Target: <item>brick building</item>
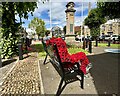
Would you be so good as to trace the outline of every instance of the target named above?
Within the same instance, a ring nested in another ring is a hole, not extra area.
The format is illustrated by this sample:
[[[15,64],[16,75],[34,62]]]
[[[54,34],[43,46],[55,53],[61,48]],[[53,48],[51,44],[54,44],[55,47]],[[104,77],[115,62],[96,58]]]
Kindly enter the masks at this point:
[[[120,35],[120,20],[118,19],[112,19],[114,20],[110,20],[106,22],[106,23],[101,25],[100,28],[100,35],[104,34],[107,35],[112,35],[117,34],[115,35]]]

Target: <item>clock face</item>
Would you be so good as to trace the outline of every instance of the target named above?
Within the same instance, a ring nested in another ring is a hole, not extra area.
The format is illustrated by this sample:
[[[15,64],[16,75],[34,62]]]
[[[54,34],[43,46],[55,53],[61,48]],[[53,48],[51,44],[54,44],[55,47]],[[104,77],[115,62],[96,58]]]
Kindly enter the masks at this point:
[[[73,8],[73,5],[71,3],[70,7]]]
[[[73,13],[70,13],[70,16],[73,16]]]

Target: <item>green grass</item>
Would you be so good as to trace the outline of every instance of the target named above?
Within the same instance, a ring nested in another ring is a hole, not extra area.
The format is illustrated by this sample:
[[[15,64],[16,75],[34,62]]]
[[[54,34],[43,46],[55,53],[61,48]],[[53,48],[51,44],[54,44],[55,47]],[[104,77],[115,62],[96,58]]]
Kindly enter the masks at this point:
[[[40,58],[41,57],[45,57],[46,55],[46,54],[43,48],[42,44],[36,44],[32,46],[35,50],[36,48],[36,50],[39,54],[38,57]],[[79,52],[85,52],[83,53],[87,54],[90,53],[86,51],[81,48],[75,48],[75,45],[73,49],[72,47],[74,46],[70,47],[69,46],[68,51],[71,55],[72,54]]]
[[[89,54],[89,52],[81,48],[76,47],[78,46],[72,45],[66,46],[68,47],[68,51],[71,55],[72,54],[79,52],[84,52],[85,54]],[[42,44],[35,44],[34,47],[36,49],[39,54],[39,59],[41,57],[45,57],[46,55],[46,54],[43,48]],[[110,48],[120,48],[120,44],[111,44]],[[98,43],[98,46],[101,47],[107,47],[108,44],[106,43]],[[92,44],[95,45],[95,43]]]
[[[39,52],[38,58],[39,57],[45,57],[46,55],[46,53],[44,52]]]
[[[32,48],[36,49],[37,52],[44,52],[43,45],[41,44],[35,44],[31,46]]]
[[[42,57],[46,56],[46,54],[43,48],[43,45],[41,44],[35,44],[31,46],[33,49],[36,49],[34,50],[38,52],[38,57]]]
[[[68,48],[68,52],[71,54],[74,54],[78,52],[84,52],[86,54],[90,53],[80,48]],[[46,55],[46,53],[44,52],[39,52],[39,57],[45,57]]]
[[[68,51],[70,54],[74,54],[78,52],[84,52],[86,54],[90,53],[89,52],[81,48],[68,48]]]
[[[68,52],[71,54],[74,54],[78,52],[84,52],[86,54],[90,53],[80,48],[68,48]],[[46,55],[46,53],[44,52],[39,52],[39,57],[45,57]]]
[[[110,44],[110,47],[113,48],[120,48],[120,44]],[[108,44],[106,43],[99,43],[98,46],[101,47],[107,47]]]

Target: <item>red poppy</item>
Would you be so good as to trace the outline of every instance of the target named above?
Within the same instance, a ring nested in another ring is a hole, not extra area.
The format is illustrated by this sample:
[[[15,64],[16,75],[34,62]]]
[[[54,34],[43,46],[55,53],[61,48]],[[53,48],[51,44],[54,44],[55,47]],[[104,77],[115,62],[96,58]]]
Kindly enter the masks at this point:
[[[75,63],[80,61],[81,65],[80,64],[80,68],[84,73],[85,75],[86,73],[86,68],[89,63],[89,61],[85,53],[81,52],[80,52],[70,55],[68,52],[65,41],[61,38],[53,38],[55,37],[51,38],[51,39],[46,41],[47,46],[48,45],[52,45],[52,47],[55,43],[57,45],[58,51],[62,62],[69,62],[69,63],[64,65],[64,67],[68,67],[66,68],[73,66]]]

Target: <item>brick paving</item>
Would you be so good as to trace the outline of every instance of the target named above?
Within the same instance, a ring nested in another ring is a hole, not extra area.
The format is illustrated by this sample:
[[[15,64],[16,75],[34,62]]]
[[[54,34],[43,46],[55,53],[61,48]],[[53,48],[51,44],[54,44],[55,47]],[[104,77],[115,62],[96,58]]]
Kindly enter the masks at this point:
[[[30,53],[29,52],[30,56],[24,59],[19,61],[14,68],[10,73],[5,80],[2,85],[2,94],[3,96],[5,95],[12,94],[16,95],[17,94],[40,94],[40,80],[39,76],[38,61],[37,54],[36,52],[32,53],[34,52]]]

